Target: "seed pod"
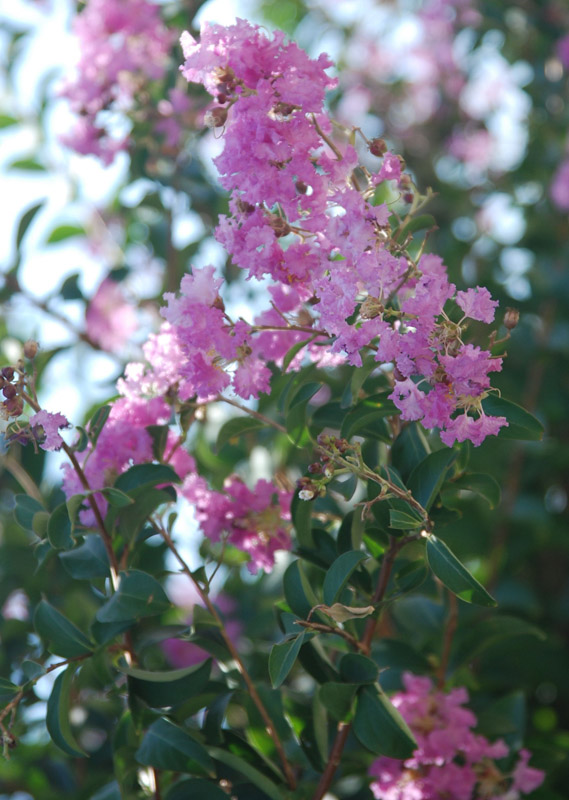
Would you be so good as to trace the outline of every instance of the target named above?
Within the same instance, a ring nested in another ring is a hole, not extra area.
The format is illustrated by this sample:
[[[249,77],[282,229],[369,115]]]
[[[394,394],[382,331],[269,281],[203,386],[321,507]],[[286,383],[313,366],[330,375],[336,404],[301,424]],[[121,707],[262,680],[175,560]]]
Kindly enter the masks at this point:
[[[28,340],[24,345],[23,349],[25,357],[30,360],[34,359],[37,353],[38,349],[38,343],[33,340]]]
[[[505,327],[509,330],[514,329],[518,324],[520,316],[520,313],[518,309],[507,307],[505,313],[503,323]]]

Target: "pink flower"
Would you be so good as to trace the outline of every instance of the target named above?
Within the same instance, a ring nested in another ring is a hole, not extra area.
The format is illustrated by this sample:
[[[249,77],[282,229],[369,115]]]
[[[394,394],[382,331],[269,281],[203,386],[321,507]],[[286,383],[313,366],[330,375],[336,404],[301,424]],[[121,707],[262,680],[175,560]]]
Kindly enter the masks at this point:
[[[498,302],[491,299],[490,291],[483,287],[470,288],[466,291],[457,291],[456,302],[463,311],[466,317],[488,323],[490,323],[494,320],[495,312]]]
[[[38,446],[47,451],[59,450],[63,444],[63,440],[59,433],[59,429],[71,427],[66,417],[60,413],[53,413],[41,410],[30,417],[29,422],[33,430],[35,437],[41,439]]]
[[[89,338],[103,349],[112,353],[118,351],[128,342],[138,326],[137,314],[133,306],[127,303],[121,285],[108,277],[102,281],[88,306],[86,313],[86,331]]]
[[[559,210],[565,212],[569,211],[569,160],[562,162],[555,174],[550,189],[550,194],[553,202]]]

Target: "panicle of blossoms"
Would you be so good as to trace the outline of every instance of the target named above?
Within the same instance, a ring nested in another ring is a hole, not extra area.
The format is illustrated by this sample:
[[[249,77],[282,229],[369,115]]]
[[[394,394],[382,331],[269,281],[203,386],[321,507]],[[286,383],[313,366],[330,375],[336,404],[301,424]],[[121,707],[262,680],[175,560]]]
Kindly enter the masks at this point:
[[[213,119],[223,130],[224,149],[216,161],[223,185],[231,191],[230,216],[221,218],[215,235],[250,279],[270,275],[279,287],[293,289],[301,307],[294,312],[304,317],[303,329],[331,339],[330,354],[359,367],[363,348],[375,349],[378,362],[394,362],[395,385],[392,397],[406,420],[422,420],[426,427],[440,427],[446,444],[471,439],[476,445],[508,423],[505,418],[485,416],[481,403],[490,387],[489,373],[501,369],[501,360],[485,350],[463,342],[466,318],[491,323],[497,303],[481,287],[458,293],[448,280],[445,267],[439,257],[425,254],[415,263],[392,235],[388,206],[373,204],[376,184],[389,180],[409,188],[410,177],[402,173],[400,157],[368,142],[370,151],[383,159],[374,175],[361,166],[353,144],[332,141],[332,123],[323,108],[325,90],[334,84],[324,70],[331,64],[324,55],[314,62],[280,32],[269,38],[260,28],[240,19],[233,27],[204,24],[199,43],[187,33],[181,38],[186,59],[181,71],[188,79],[202,83],[215,98]],[[230,384],[226,365],[239,362],[233,385],[242,397],[268,390],[268,376],[262,361],[277,356],[283,317],[274,328],[271,351],[264,351],[262,340],[250,329],[229,326],[216,296],[212,274],[206,284],[201,277],[183,279],[182,298],[166,295],[168,306],[163,313],[183,341],[188,360],[185,373],[201,394],[217,393]],[[443,307],[453,299],[463,313],[459,323],[453,323]],[[252,374],[241,388],[237,377],[246,365]]]
[[[180,493],[194,505],[196,518],[203,533],[214,542],[226,537],[228,542],[249,555],[248,570],[254,574],[260,569],[270,573],[274,565],[276,550],[291,550],[290,528],[290,504],[294,493],[279,489],[270,481],[258,480],[253,490],[249,489],[238,476],[232,475],[226,479],[222,492],[211,490],[204,478],[197,475],[189,475],[183,483]]]
[[[168,65],[168,54],[175,37],[161,22],[159,5],[145,0],[88,0],[85,9],[74,19],[73,30],[79,44],[80,56],[75,79],[66,84],[62,93],[70,102],[72,110],[79,116],[73,132],[61,138],[65,144],[80,153],[97,155],[105,164],[110,164],[118,151],[126,148],[129,139],[114,139],[101,120],[100,112],[118,108],[125,111],[132,106],[141,87],[149,81],[159,80],[165,75]]]
[[[391,700],[409,726],[418,744],[411,758],[403,761],[382,757],[374,762],[369,771],[373,779],[370,787],[376,800],[434,800],[447,797],[457,800],[518,800],[521,794],[530,793],[540,785],[544,778],[544,772],[528,766],[530,754],[525,750],[520,751],[519,760],[512,770],[500,769],[495,761],[509,755],[508,746],[501,740],[491,743],[485,737],[472,732],[477,722],[476,716],[464,706],[468,701],[468,691],[463,688],[456,688],[447,693],[435,690],[430,679],[406,673],[402,676],[405,690],[394,695]]]

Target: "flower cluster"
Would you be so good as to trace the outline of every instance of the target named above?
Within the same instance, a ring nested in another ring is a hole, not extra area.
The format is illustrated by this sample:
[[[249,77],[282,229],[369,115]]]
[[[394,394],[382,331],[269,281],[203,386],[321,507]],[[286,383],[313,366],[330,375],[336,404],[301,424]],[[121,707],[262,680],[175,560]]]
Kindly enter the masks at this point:
[[[290,507],[292,492],[279,490],[269,481],[259,480],[252,491],[236,476],[230,476],[224,483],[223,492],[217,492],[210,489],[204,479],[196,475],[187,478],[182,488],[182,494],[193,503],[197,520],[204,534],[212,541],[221,541],[225,536],[227,541],[251,556],[247,565],[250,572],[255,573],[260,569],[270,572],[274,564],[276,550],[290,550]]]
[[[405,691],[396,694],[392,700],[415,736],[418,746],[412,757],[404,761],[381,757],[372,764],[370,772],[374,779],[370,787],[376,800],[440,800],[447,797],[459,800],[516,800],[522,794],[530,793],[543,782],[544,773],[528,766],[530,754],[522,749],[520,759],[511,771],[503,771],[495,762],[509,755],[508,746],[501,740],[491,743],[484,737],[473,732],[477,720],[472,712],[464,707],[468,700],[468,694],[465,688],[457,688],[447,694],[434,690],[430,679],[406,673],[403,677]]]
[[[187,33],[181,37],[186,60],[181,70],[188,80],[201,82],[216,99],[209,113],[212,123],[224,129],[224,149],[215,161],[224,187],[231,191],[230,216],[221,218],[215,235],[250,279],[268,275],[276,282],[273,297],[287,293],[288,313],[303,321],[303,331],[328,338],[330,353],[355,365],[362,365],[362,349],[375,350],[378,363],[394,362],[396,383],[392,397],[406,420],[422,420],[426,427],[440,427],[446,444],[470,438],[476,445],[507,423],[504,417],[485,417],[481,403],[490,387],[489,373],[501,369],[501,359],[462,340],[466,318],[492,323],[496,304],[484,288],[457,293],[440,258],[430,254],[413,261],[391,228],[389,207],[374,202],[376,184],[394,180],[408,190],[412,179],[401,172],[400,158],[367,141],[369,151],[383,158],[375,174],[361,165],[353,143],[332,141],[332,122],[323,110],[325,90],[335,85],[325,71],[331,64],[323,55],[313,62],[280,32],[269,38],[258,28],[241,19],[232,27],[205,24],[199,43]],[[255,335],[260,328],[228,321],[218,296],[219,282],[204,272],[183,280],[181,300],[167,294],[168,307],[163,312],[183,343],[188,361],[183,372],[199,394],[217,393],[230,384],[226,365],[238,363],[232,384],[242,397],[268,390],[269,373],[263,361],[283,357],[295,327],[277,303],[272,306],[274,328],[269,338]],[[459,322],[452,322],[444,307],[453,298],[463,314]]]
[[[95,154],[107,165],[112,162],[117,152],[126,148],[127,137],[115,138],[105,126],[101,113],[110,109],[129,110],[140,88],[147,82],[161,79],[167,70],[169,50],[174,40],[173,34],[161,23],[159,6],[145,0],[89,0],[84,11],[74,19],[74,32],[78,40],[81,54],[77,69],[77,77],[65,86],[62,94],[70,101],[72,110],[80,116],[72,132],[62,139],[65,144],[82,154]]]
[[[86,310],[86,333],[90,340],[105,350],[112,353],[118,351],[128,342],[139,325],[135,308],[126,301],[121,285],[110,277],[106,277],[98,287]]]

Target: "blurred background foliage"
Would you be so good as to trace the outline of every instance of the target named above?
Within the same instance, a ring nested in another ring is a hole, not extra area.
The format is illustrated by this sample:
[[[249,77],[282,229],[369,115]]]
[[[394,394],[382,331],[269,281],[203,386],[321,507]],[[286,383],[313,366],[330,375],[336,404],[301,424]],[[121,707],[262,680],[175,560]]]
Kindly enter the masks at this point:
[[[459,289],[477,283],[488,287],[501,306],[520,309],[520,321],[507,344],[508,359],[496,382],[505,397],[515,400],[537,415],[547,430],[541,443],[490,439],[470,453],[472,471],[490,470],[502,488],[502,503],[492,510],[483,499],[471,496],[459,525],[445,528],[445,539],[494,592],[502,613],[528,620],[547,635],[543,640],[507,636],[507,622],[481,653],[468,653],[452,679],[471,688],[484,733],[515,737],[525,730],[524,741],[549,779],[533,796],[542,800],[563,800],[569,784],[569,571],[567,494],[569,490],[569,229],[567,213],[552,202],[550,189],[556,170],[566,156],[569,113],[568,72],[555,48],[569,25],[569,8],[563,0],[483,0],[451,3],[411,0],[350,2],[279,0],[238,8],[241,15],[285,30],[313,54],[326,49],[338,64],[339,86],[329,100],[337,119],[386,140],[391,150],[401,154],[420,187],[434,189],[428,211],[436,221],[428,249],[441,255]],[[3,179],[7,181],[0,330],[4,359],[13,362],[20,342],[35,336],[41,343],[39,384],[44,401],[81,423],[96,402],[114,395],[113,383],[158,320],[153,303],[165,290],[174,291],[189,264],[213,262],[225,269],[235,307],[255,304],[254,292],[211,239],[211,229],[227,205],[210,164],[216,141],[200,122],[206,99],[194,86],[182,142],[173,149],[153,135],[146,119],[135,110],[120,123],[131,126],[131,147],[106,170],[63,149],[56,136],[69,125],[69,113],[56,91],[65,66],[49,64],[25,77],[41,28],[57,20],[64,37],[72,11],[67,4],[31,1],[4,15],[1,129]],[[14,515],[14,494],[37,496],[40,485],[50,510],[61,502],[56,458],[16,447],[2,457],[0,505],[0,674],[9,679],[17,662],[41,652],[41,642],[30,633],[29,613],[45,593],[77,624],[89,615],[89,591],[70,577],[56,557],[38,562],[24,518]],[[116,697],[87,693],[80,707],[90,762],[68,760],[46,740],[43,720],[48,689],[40,687],[28,700],[15,753],[0,764],[0,798],[88,798],[112,777],[109,734]],[[262,472],[269,465],[297,477],[304,468],[295,449],[282,443],[269,453],[264,441],[247,438],[216,453],[210,442],[222,420],[213,418],[202,427],[194,447],[201,471],[215,482],[234,469]],[[253,676],[265,682],[266,653],[275,635],[274,605],[280,585],[276,575],[245,581],[231,573],[223,589],[234,601],[234,616],[242,622],[244,640],[267,643],[251,656]],[[140,333],[109,355],[90,338],[83,321],[88,302],[107,273],[136,305]],[[415,594],[383,623],[382,636],[413,647],[420,672],[440,647],[441,623],[431,599]],[[198,1],[163,4],[167,23],[183,31],[201,8]],[[177,83],[178,45],[165,84],[150,86],[147,101],[155,104]],[[480,612],[460,604],[464,639]],[[153,573],[167,565],[162,548],[151,552]],[[102,681],[93,662],[84,678],[87,687]],[[434,24],[442,7],[449,24]],[[158,649],[152,657],[159,667],[165,657]]]

